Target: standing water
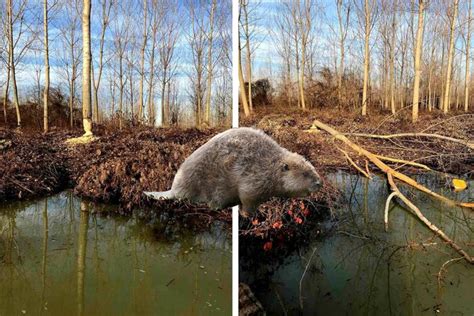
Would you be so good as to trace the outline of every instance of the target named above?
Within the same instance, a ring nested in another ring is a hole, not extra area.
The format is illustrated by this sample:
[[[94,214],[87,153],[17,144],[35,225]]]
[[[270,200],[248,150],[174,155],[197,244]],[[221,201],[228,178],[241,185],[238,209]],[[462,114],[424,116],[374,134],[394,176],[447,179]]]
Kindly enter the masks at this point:
[[[389,193],[385,179],[377,177],[371,180],[352,175],[339,173],[329,176],[330,181],[341,190],[344,200],[343,207],[335,211],[336,222],[328,222],[328,226],[334,225],[328,237],[310,242],[309,246],[277,262],[241,271],[241,280],[249,284],[269,315],[434,315],[440,313],[444,315],[474,315],[474,267],[461,259],[451,262],[441,276],[440,287],[438,283],[438,274],[442,265],[447,261],[460,256],[436,236],[415,217],[398,204],[391,204],[389,216],[389,230],[385,233],[383,221],[385,202]],[[451,207],[418,192],[403,190],[435,225],[439,227],[469,253],[474,256],[474,215],[471,210]],[[470,201],[474,199],[473,181],[467,190],[457,194],[444,186],[446,180],[420,176],[417,181],[456,200]]]
[[[207,232],[194,233],[176,228],[177,223],[165,225],[161,219],[145,221],[134,218],[113,217],[101,215],[67,191],[55,196],[32,203],[15,203],[0,206],[0,315],[135,315],[168,314],[191,315],[230,314],[231,306],[231,244],[227,234],[219,225],[215,225]],[[101,214],[113,206],[95,206],[101,208]]]

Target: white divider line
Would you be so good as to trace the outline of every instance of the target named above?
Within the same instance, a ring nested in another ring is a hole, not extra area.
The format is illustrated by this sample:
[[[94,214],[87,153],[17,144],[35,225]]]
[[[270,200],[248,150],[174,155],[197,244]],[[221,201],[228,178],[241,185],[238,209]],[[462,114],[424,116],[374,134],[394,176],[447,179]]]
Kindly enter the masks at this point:
[[[232,73],[233,82],[232,89],[232,128],[236,128],[239,127],[238,91],[239,87],[238,76],[238,27],[239,5],[239,0],[232,0],[232,66],[233,64]],[[238,296],[239,274],[239,227],[238,222],[239,218],[238,213],[238,206],[234,206],[232,209],[232,312],[233,316],[239,316],[239,300]]]

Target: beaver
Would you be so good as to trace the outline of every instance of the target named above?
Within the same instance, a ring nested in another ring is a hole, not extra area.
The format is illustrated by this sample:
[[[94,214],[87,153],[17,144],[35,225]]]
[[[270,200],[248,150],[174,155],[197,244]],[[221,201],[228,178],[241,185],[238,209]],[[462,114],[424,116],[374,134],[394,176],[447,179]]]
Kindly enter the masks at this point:
[[[163,192],[144,192],[148,196],[155,199],[184,199],[197,203],[204,202],[211,208],[220,209],[241,204],[241,215],[245,217],[256,212],[259,205],[272,197],[304,197],[317,190],[321,187],[321,178],[311,163],[299,154],[291,152],[280,146],[270,137],[260,130],[243,127],[228,130],[216,135],[190,155],[180,167],[176,174],[172,184],[171,190]]]

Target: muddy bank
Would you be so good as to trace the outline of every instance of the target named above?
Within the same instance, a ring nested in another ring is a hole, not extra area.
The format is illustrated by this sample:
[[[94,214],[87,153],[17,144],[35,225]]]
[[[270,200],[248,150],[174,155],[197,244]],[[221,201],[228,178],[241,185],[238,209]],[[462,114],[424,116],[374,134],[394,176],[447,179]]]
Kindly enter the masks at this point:
[[[28,199],[54,193],[67,188],[73,188],[76,194],[94,201],[119,204],[121,213],[137,208],[151,206],[160,209],[172,209],[176,212],[195,213],[202,213],[204,217],[230,219],[230,212],[216,214],[204,207],[175,201],[148,201],[141,192],[148,190],[156,191],[169,189],[176,171],[185,158],[220,130],[214,129],[199,130],[195,129],[154,129],[142,127],[121,131],[109,131],[100,127],[97,132],[98,139],[90,144],[66,145],[65,140],[81,135],[81,131],[70,132],[61,131],[45,134],[24,134],[12,131],[0,130],[0,196],[0,201]]]

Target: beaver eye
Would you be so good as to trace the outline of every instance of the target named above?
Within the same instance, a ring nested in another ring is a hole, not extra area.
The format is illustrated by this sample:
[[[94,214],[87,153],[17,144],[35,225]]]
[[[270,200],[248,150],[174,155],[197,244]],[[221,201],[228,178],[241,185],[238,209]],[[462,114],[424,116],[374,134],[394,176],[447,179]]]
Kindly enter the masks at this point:
[[[305,177],[309,177],[309,175],[310,177],[309,172],[305,171],[304,173],[303,171],[303,176]]]
[[[288,164],[284,163],[286,164],[283,164],[282,170],[284,171],[288,171],[289,169],[289,168]]]

